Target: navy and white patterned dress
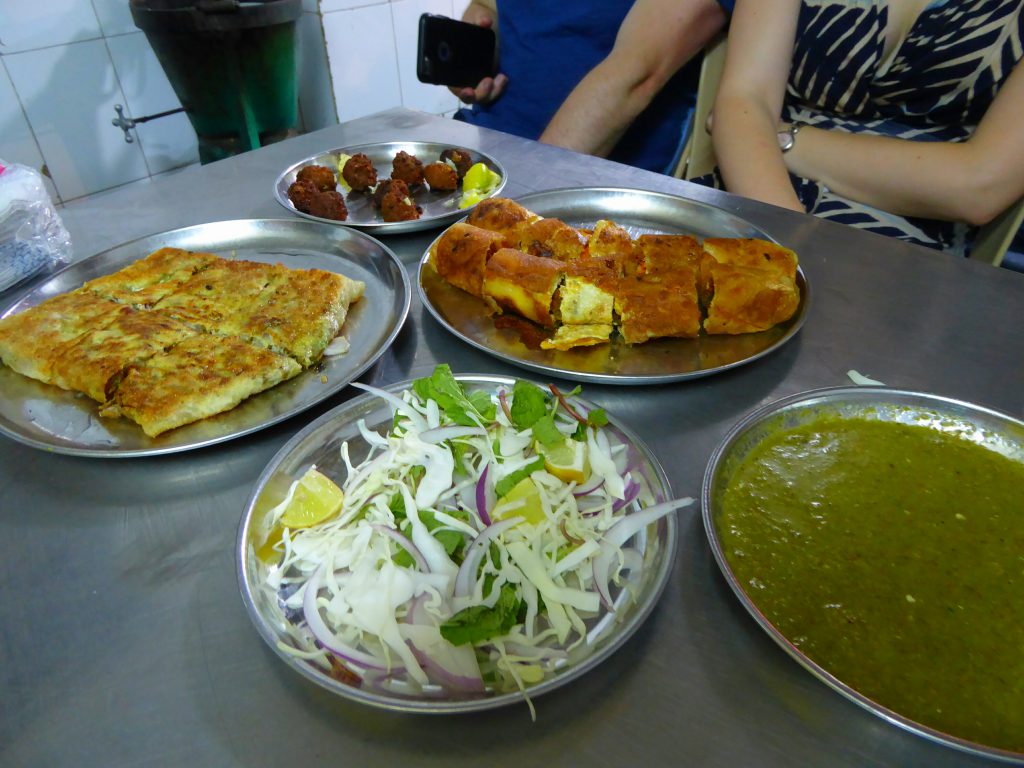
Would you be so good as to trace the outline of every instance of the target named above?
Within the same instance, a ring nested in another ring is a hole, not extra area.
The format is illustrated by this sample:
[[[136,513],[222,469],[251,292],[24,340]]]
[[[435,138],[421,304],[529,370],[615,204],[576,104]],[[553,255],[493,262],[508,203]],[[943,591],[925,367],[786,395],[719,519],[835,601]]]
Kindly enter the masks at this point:
[[[1024,0],[935,0],[926,7],[887,62],[883,58],[888,17],[888,0],[804,0],[800,12],[792,65],[782,115],[783,121],[799,122],[828,129],[889,136],[922,141],[965,141],[972,133],[1016,63],[1021,60],[1024,31]],[[974,231],[964,224],[894,215],[841,197],[814,181],[791,176],[797,195],[810,214],[927,246],[964,254]]]

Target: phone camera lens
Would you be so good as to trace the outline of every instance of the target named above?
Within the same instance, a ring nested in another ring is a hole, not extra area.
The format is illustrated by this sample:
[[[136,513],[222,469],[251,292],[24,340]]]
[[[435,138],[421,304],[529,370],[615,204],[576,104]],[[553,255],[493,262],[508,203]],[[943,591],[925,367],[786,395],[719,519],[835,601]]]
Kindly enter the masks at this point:
[[[448,62],[451,58],[451,50],[449,44],[445,41],[441,41],[438,46],[438,57],[441,62]]]

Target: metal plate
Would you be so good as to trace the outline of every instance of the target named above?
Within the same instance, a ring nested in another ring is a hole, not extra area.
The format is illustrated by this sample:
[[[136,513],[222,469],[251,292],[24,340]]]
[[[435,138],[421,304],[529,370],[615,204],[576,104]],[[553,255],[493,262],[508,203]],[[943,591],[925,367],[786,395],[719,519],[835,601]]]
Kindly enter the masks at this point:
[[[380,398],[368,394],[354,398],[312,422],[279,451],[261,475],[248,502],[239,527],[236,552],[241,593],[248,612],[261,636],[286,664],[319,685],[342,697],[390,710],[427,713],[451,713],[490,709],[525,700],[520,692],[490,693],[479,699],[456,698],[440,689],[429,696],[404,696],[348,684],[324,673],[320,668],[281,649],[279,642],[292,642],[284,631],[287,620],[280,606],[277,592],[267,585],[268,566],[255,553],[269,533],[268,513],[283,499],[291,483],[312,465],[341,482],[347,473],[338,448],[349,440],[353,465],[363,460],[367,452],[356,422],[363,418],[371,430],[387,429],[392,423],[392,408]],[[636,535],[635,546],[642,552],[644,567],[634,600],[626,600],[622,592],[613,598],[617,611],[605,614],[590,627],[588,640],[570,653],[568,663],[548,679],[527,689],[531,699],[563,685],[590,670],[621,647],[645,620],[661,595],[671,572],[678,538],[676,515],[671,513]],[[649,450],[633,433],[612,418],[609,427],[635,451],[636,473],[658,503],[672,497],[666,473]],[[511,389],[514,379],[479,375],[457,375],[469,389]],[[411,381],[386,387],[394,393],[410,387]],[[574,400],[587,406],[587,400]]]
[[[0,432],[26,444],[58,453],[113,458],[153,455],[188,450],[236,438],[284,420],[337,393],[374,363],[392,343],[408,314],[411,297],[410,281],[397,257],[380,242],[357,231],[294,220],[256,219],[215,222],[148,236],[74,263],[20,298],[4,312],[4,316],[24,310],[52,296],[78,288],[87,280],[116,271],[162,247],[212,252],[224,257],[278,263],[290,268],[316,268],[337,272],[366,283],[364,298],[352,306],[342,331],[352,345],[347,354],[328,358],[294,378],[254,396],[229,411],[151,438],[126,419],[99,418],[97,404],[88,397],[43,384],[0,365]]]
[[[731,336],[721,335],[684,339],[661,338],[637,345],[627,345],[617,338],[610,343],[564,351],[530,348],[513,329],[497,329],[483,301],[447,283],[428,265],[429,247],[420,262],[418,286],[423,304],[442,325],[460,339],[507,362],[535,371],[580,381],[622,385],[639,385],[679,381],[718,373],[753,361],[779,348],[797,333],[806,317],[810,302],[809,286],[802,270],[798,268],[797,282],[802,298],[796,313],[787,321],[764,332]],[[516,199],[521,205],[544,217],[557,218],[577,227],[591,228],[599,219],[610,219],[629,230],[634,238],[644,233],[689,234],[699,237],[738,237],[775,240],[745,220],[710,205],[667,194],[641,190],[610,188],[575,188],[535,193]]]
[[[372,195],[360,192],[344,193],[349,218],[343,221],[321,218],[297,210],[287,196],[288,187],[295,181],[297,170],[310,165],[324,165],[337,170],[338,155],[364,153],[369,157],[380,179],[390,178],[393,158],[400,150],[414,155],[426,165],[437,160],[441,152],[451,147],[469,154],[473,163],[482,162],[502,178],[497,187],[489,196],[498,195],[508,181],[505,169],[496,159],[475,149],[437,142],[407,141],[371,143],[329,150],[305,159],[286,169],[275,182],[274,195],[278,202],[292,213],[309,219],[334,225],[356,227],[364,231],[382,235],[424,230],[449,224],[464,216],[473,206],[462,209],[457,207],[462,191],[434,192],[425,186],[414,187],[410,192],[414,202],[423,208],[421,218],[412,221],[384,222],[372,201]]]
[[[924,426],[961,436],[1024,464],[1024,423],[1004,414],[966,402],[924,393],[877,387],[843,387],[817,390],[791,396],[765,406],[751,413],[734,426],[711,456],[703,481],[702,498],[704,527],[716,560],[732,590],[762,628],[790,655],[815,676],[845,697],[893,724],[929,739],[967,752],[1024,763],[1024,755],[964,740],[921,724],[883,706],[850,687],[809,658],[767,619],[758,608],[756,601],[744,588],[730,566],[718,535],[717,520],[721,513],[721,496],[735,470],[762,441],[778,430],[800,426],[827,414],[845,418],[861,418]],[[972,547],[970,540],[965,538],[964,547]]]

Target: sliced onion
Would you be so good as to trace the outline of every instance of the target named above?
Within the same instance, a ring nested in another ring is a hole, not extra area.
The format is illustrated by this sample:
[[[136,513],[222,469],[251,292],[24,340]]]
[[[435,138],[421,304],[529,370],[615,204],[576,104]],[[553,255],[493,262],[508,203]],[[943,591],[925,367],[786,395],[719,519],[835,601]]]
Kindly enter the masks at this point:
[[[339,658],[365,668],[396,671],[404,670],[404,666],[399,663],[388,664],[377,657],[359,650],[345,643],[332,632],[321,617],[316,601],[324,568],[322,564],[306,583],[303,605],[303,614],[309,630],[324,648]]]
[[[469,595],[475,582],[477,572],[483,559],[487,552],[491,541],[506,530],[521,522],[522,518],[514,517],[497,522],[484,529],[467,547],[464,559],[456,576],[453,595],[457,597],[464,597]]]
[[[494,503],[493,492],[487,484],[487,480],[490,464],[486,464],[477,483],[475,496],[477,507],[477,513],[482,523],[486,526],[491,526],[490,511]]]
[[[382,524],[374,524],[370,527],[379,533],[392,539],[396,542],[408,552],[415,562],[417,567],[421,572],[430,573],[431,571],[424,556],[411,540],[399,531]]]
[[[612,511],[616,512],[634,501],[639,495],[641,489],[640,485],[629,478],[624,489],[624,498],[616,500],[612,506]]]
[[[339,335],[334,338],[326,347],[323,354],[326,357],[344,355],[350,350],[350,343],[346,337]]]
[[[459,437],[472,436],[486,436],[486,432],[483,428],[467,426],[449,426],[430,429],[420,433],[419,437],[423,442],[431,444],[436,444]]]
[[[427,427],[426,419],[417,411],[402,399],[394,394],[378,388],[358,382],[351,382],[351,386],[371,393],[390,403],[398,412],[405,416],[411,421],[418,432],[426,431]]]
[[[591,494],[600,488],[604,485],[604,477],[596,473],[592,473],[590,478],[585,482],[579,485],[573,489],[572,494],[577,498]]]
[[[511,413],[508,405],[506,393],[504,389],[501,389],[498,394],[498,398],[503,412],[507,419],[509,424],[513,424]]]
[[[678,509],[691,505],[694,499],[689,496],[668,501],[629,515],[620,520],[607,531],[603,538],[601,551],[593,559],[593,575],[595,586],[602,602],[608,611],[614,611],[608,586],[613,560],[620,547],[633,536],[648,525]]]
[[[430,680],[449,689],[465,693],[484,693],[484,685],[472,645],[455,646],[441,636],[437,627],[430,625],[403,625],[401,631],[414,656],[426,672]]]

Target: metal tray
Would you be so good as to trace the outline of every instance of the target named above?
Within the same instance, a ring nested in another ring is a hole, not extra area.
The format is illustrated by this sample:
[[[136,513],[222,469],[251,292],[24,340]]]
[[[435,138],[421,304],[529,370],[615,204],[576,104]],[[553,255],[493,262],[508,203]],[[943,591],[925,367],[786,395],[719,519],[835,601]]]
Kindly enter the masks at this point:
[[[164,246],[212,252],[224,257],[278,263],[291,268],[316,268],[337,272],[366,283],[365,296],[351,308],[343,332],[352,345],[347,354],[332,357],[273,388],[249,398],[232,410],[149,439],[138,426],[125,419],[100,418],[97,404],[88,398],[20,375],[0,364],[0,433],[31,446],[59,453],[110,458],[145,456],[189,450],[243,436],[293,416],[336,393],[372,365],[393,342],[407,316],[411,298],[410,281],[397,257],[379,241],[354,230],[326,226],[318,223],[284,219],[255,219],[209,223],[147,236],[74,263],[25,294],[4,312],[4,316],[29,308],[52,296],[77,288],[87,280],[114,272]]]
[[[482,162],[502,178],[490,196],[499,194],[508,179],[504,168],[496,159],[475,149],[437,142],[406,141],[363,144],[329,150],[305,159],[289,167],[275,180],[274,195],[278,202],[292,213],[309,219],[334,225],[356,227],[364,231],[379,234],[393,234],[424,230],[452,223],[465,215],[473,206],[462,209],[458,207],[461,191],[435,192],[424,186],[415,187],[411,191],[412,198],[423,210],[420,218],[412,221],[384,222],[372,202],[372,195],[359,192],[348,192],[345,196],[349,217],[344,221],[321,218],[297,210],[287,196],[288,187],[294,182],[298,170],[309,165],[325,165],[337,170],[338,154],[354,155],[362,152],[369,157],[381,179],[390,178],[393,157],[402,150],[419,158],[425,165],[438,159],[443,150],[453,148],[468,153],[473,163]]]
[[[497,328],[483,301],[443,281],[428,264],[430,247],[419,263],[418,289],[424,305],[445,328],[465,342],[514,365],[551,375],[580,381],[620,385],[639,385],[672,382],[715,374],[755,360],[775,350],[795,336],[805,320],[810,302],[809,284],[800,268],[796,280],[802,296],[799,308],[791,319],[764,332],[731,336],[701,336],[695,339],[656,339],[640,345],[629,345],[614,339],[611,343],[565,351],[529,348],[514,331]],[[699,237],[739,237],[775,240],[748,222],[728,212],[703,203],[663,193],[621,188],[569,188],[530,194],[516,200],[540,216],[560,219],[572,225],[589,229],[600,219],[610,219],[629,230],[634,237],[647,233],[690,234]]]
[[[360,463],[368,452],[357,425],[362,418],[370,430],[386,429],[392,422],[392,406],[370,394],[353,398],[311,423],[285,445],[263,471],[249,499],[239,527],[236,552],[240,589],[247,611],[263,640],[287,665],[315,683],[340,696],[377,707],[397,711],[425,713],[455,713],[489,709],[524,701],[522,692],[489,693],[478,699],[457,698],[439,689],[428,696],[406,696],[348,684],[323,672],[320,668],[281,649],[281,643],[292,642],[283,629],[287,622],[276,591],[267,584],[268,565],[255,554],[269,532],[268,514],[283,498],[291,484],[313,464],[329,476],[344,479],[346,470],[339,450],[342,443],[350,440],[351,462]],[[678,537],[676,514],[667,515],[637,535],[635,545],[644,558],[643,574],[631,601],[624,592],[612,597],[617,609],[600,617],[588,632],[589,641],[571,651],[567,664],[552,676],[526,690],[531,699],[559,687],[589,671],[621,647],[651,613],[671,574]],[[635,451],[633,476],[650,490],[655,502],[671,499],[671,488],[663,468],[649,450],[632,432],[610,417],[609,427]],[[470,374],[456,377],[470,389],[512,388],[514,379]],[[394,394],[412,386],[409,381],[386,387]],[[588,401],[575,397],[574,402],[589,406]]]
[[[918,723],[876,702],[846,684],[807,656],[767,619],[757,607],[756,595],[749,594],[730,567],[717,531],[717,520],[721,512],[721,496],[732,474],[750,452],[773,432],[808,423],[825,414],[846,418],[863,418],[923,426],[961,436],[1024,464],[1024,422],[996,411],[967,402],[930,394],[882,387],[839,387],[811,391],[790,396],[755,410],[733,427],[710,457],[702,485],[703,524],[715,558],[732,590],[757,622],[784,650],[817,678],[848,699],[893,724],[931,740],[967,752],[1024,764],[1024,754],[971,742]],[[965,538],[964,547],[973,546]]]

